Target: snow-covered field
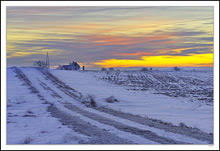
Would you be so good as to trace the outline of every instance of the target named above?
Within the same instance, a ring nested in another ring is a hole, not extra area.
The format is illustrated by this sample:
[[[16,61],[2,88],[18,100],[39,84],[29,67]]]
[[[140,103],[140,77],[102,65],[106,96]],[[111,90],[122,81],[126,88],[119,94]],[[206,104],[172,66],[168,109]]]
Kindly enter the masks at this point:
[[[50,72],[29,67],[24,67],[20,68],[15,67],[7,69],[7,144],[213,144],[213,71],[209,69],[197,70],[198,69],[190,70],[186,69],[181,71],[159,70],[143,72],[139,71],[70,71],[58,70],[50,70]]]

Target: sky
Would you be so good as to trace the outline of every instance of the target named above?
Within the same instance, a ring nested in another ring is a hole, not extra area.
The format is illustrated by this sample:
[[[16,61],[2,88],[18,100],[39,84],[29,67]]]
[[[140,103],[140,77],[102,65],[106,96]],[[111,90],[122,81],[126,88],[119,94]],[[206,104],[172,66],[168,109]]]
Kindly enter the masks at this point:
[[[19,6],[7,6],[7,66],[31,66],[36,60],[45,60],[47,51],[49,54],[50,64],[53,68],[61,64],[69,64],[69,62],[74,61],[87,68],[101,68],[150,67],[213,67],[213,7],[209,6],[204,7],[200,6],[187,7],[179,6],[168,7],[166,6],[143,6],[128,7],[116,6],[112,7],[100,6],[87,6],[53,7],[43,6],[35,7],[29,6],[23,7]]]

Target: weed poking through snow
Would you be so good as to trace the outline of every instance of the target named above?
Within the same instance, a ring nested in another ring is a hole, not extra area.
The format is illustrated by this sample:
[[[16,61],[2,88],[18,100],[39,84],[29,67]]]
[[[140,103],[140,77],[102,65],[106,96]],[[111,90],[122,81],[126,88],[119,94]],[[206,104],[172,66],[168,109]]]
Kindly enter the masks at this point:
[[[26,144],[30,144],[33,140],[34,139],[30,136],[26,136],[26,137],[23,143]]]
[[[85,104],[87,107],[97,107],[97,105],[94,98],[96,98],[92,95],[88,95],[87,97],[83,98],[82,97],[83,101],[81,103]]]
[[[106,102],[110,103],[119,102],[114,96],[110,96],[110,97],[105,99]]]

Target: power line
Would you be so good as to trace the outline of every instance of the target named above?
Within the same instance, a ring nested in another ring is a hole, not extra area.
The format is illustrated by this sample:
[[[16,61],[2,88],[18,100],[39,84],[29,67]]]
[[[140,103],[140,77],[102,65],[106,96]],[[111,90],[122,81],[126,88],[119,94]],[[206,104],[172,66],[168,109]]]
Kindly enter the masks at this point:
[[[49,56],[47,51],[46,64],[46,68],[49,69],[50,69]]]

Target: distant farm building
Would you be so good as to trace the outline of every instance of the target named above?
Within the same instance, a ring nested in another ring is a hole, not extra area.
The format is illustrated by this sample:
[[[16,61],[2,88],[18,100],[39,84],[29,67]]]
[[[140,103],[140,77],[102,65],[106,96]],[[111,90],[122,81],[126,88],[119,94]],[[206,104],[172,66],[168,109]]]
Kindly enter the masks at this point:
[[[80,65],[76,62],[73,61],[73,62],[68,65],[62,65],[58,66],[58,68],[56,69],[65,70],[80,70]]]

